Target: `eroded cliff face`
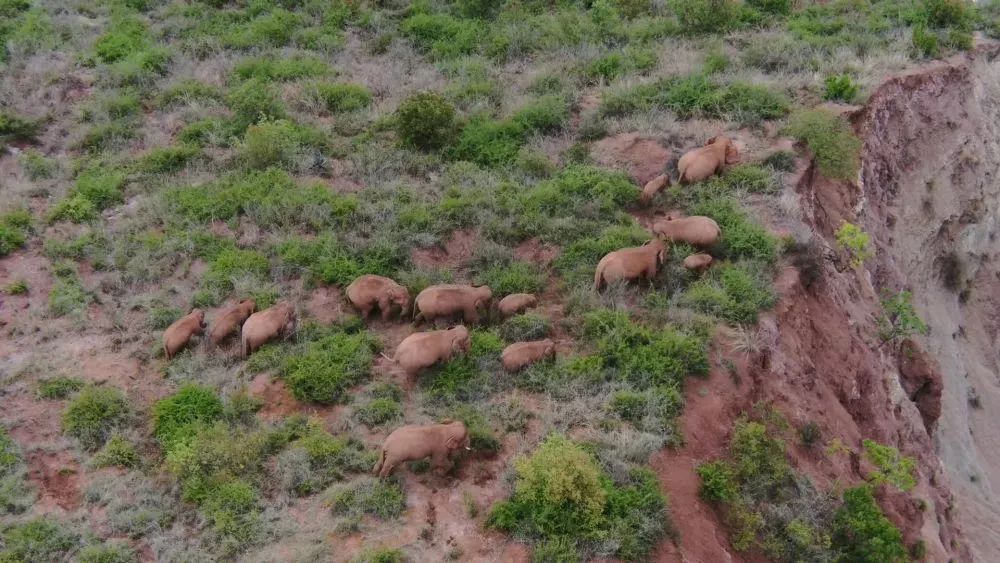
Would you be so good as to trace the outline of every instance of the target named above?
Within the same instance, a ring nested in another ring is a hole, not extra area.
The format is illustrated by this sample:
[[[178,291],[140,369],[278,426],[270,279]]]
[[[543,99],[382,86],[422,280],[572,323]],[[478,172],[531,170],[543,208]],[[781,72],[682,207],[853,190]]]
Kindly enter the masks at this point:
[[[978,561],[995,561],[1000,555],[1000,427],[995,418],[1000,409],[1000,371],[998,338],[1000,319],[1000,145],[1000,44],[981,44],[975,52],[888,81],[874,93],[865,108],[855,116],[856,127],[864,143],[860,187],[854,211],[877,247],[877,257],[868,264],[876,286],[912,290],[914,307],[930,327],[930,333],[917,341],[939,365],[942,383],[941,415],[932,439],[955,499],[955,513],[966,543]]]

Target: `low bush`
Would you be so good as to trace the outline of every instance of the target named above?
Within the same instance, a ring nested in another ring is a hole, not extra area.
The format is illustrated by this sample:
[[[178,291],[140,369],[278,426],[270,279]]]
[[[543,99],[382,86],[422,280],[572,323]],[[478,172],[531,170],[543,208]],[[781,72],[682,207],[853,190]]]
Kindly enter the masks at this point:
[[[875,465],[878,470],[867,477],[873,484],[878,485],[884,483],[888,483],[905,492],[911,490],[917,483],[915,473],[915,459],[908,457],[902,456],[896,448],[884,445],[869,439],[864,439],[863,445],[867,459]]]
[[[255,251],[228,248],[221,251],[210,261],[207,269],[201,279],[201,287],[208,295],[203,299],[208,303],[195,303],[196,307],[205,304],[216,304],[222,300],[234,290],[235,284],[247,279],[256,280],[263,280],[270,272],[270,263],[266,256]]]
[[[468,431],[472,449],[480,454],[497,454],[503,446],[483,412],[468,405],[462,405],[452,409],[449,419],[458,420],[464,423]]]
[[[139,466],[141,460],[138,452],[133,444],[122,436],[116,434],[109,439],[102,449],[96,453],[92,461],[96,467],[106,467],[113,466],[125,468],[134,468]]]
[[[0,148],[8,141],[17,140],[31,140],[38,132],[40,126],[39,122],[20,117],[8,111],[0,111]]]
[[[389,397],[382,397],[380,398],[375,398],[356,409],[355,414],[355,418],[360,422],[370,427],[377,427],[395,421],[400,420],[403,416],[403,411],[402,406],[397,399]]]
[[[399,549],[385,548],[379,548],[364,551],[353,559],[352,558],[351,563],[404,563],[405,559],[403,551]]]
[[[288,57],[279,57],[271,55],[266,55],[242,60],[235,65],[233,72],[236,77],[242,80],[255,79],[265,82],[277,81],[281,82],[326,75],[332,72],[328,65],[321,59],[313,56],[295,55]]]
[[[252,78],[233,88],[226,97],[227,104],[234,114],[231,125],[233,134],[241,134],[249,126],[262,121],[272,121],[287,118],[287,113],[276,88],[270,83],[257,79]]]
[[[238,478],[223,483],[209,490],[199,506],[215,532],[224,539],[223,551],[228,552],[245,549],[260,539],[261,534],[260,501],[258,491],[249,483]]]
[[[215,102],[222,102],[224,98],[223,93],[215,87],[193,79],[186,79],[163,89],[157,97],[157,105],[163,108],[176,104],[183,103],[189,103],[193,101],[200,100]]]
[[[528,313],[515,316],[508,319],[500,326],[498,333],[502,339],[508,342],[514,342],[540,340],[550,335],[552,331],[552,327],[549,320],[536,314]]]
[[[711,270],[709,274],[693,284],[681,295],[681,302],[701,312],[715,315],[732,323],[743,324],[756,324],[758,312],[772,306],[776,300],[768,273],[752,267],[744,263],[726,264]]]
[[[31,230],[31,226],[32,218],[30,212],[23,210],[19,210],[0,215],[0,257],[5,256],[25,245]]]
[[[222,421],[211,423],[196,423],[183,426],[188,432],[170,437],[174,440],[165,445],[165,464],[167,469],[178,478],[183,500],[201,504],[218,486],[236,479],[255,482],[261,479],[263,471],[263,462],[278,440],[287,440],[291,435],[277,431],[273,434],[263,431],[233,427]]]
[[[127,543],[121,542],[109,542],[102,545],[93,545],[85,547],[79,552],[76,560],[80,563],[134,563],[140,560],[138,555]]]
[[[786,130],[788,134],[805,141],[814,155],[819,172],[825,176],[833,179],[852,180],[858,171],[861,142],[854,134],[846,120],[825,109],[800,110],[792,115]]]
[[[516,121],[476,118],[465,125],[449,153],[452,159],[469,161],[484,166],[503,166],[512,164],[516,159],[522,146],[527,138],[528,132],[522,124]]]
[[[384,520],[394,519],[401,515],[405,509],[405,496],[397,480],[382,480],[366,476],[345,484],[334,487],[331,493],[331,508],[334,515],[358,522],[364,515],[372,515]]]
[[[510,119],[518,123],[527,131],[546,133],[557,131],[564,126],[570,115],[570,107],[564,97],[557,95],[549,95],[541,97],[517,110]]]
[[[722,33],[730,30],[740,25],[740,5],[732,0],[671,0],[671,8],[676,15],[682,29],[689,33]]]
[[[637,429],[651,432],[664,433],[665,429],[673,429],[675,420],[680,416],[683,408],[683,397],[676,387],[668,385],[664,385],[640,391],[625,390],[616,392],[611,398],[608,405],[608,409],[616,414],[624,420],[633,424]]]
[[[336,333],[308,344],[303,352],[288,358],[282,372],[285,379],[293,395],[297,400],[326,404],[333,404],[343,401],[348,390],[368,377],[374,354],[379,348],[378,340],[366,333],[349,334]]]
[[[828,100],[841,101],[847,103],[852,103],[857,97],[859,89],[857,84],[854,83],[848,74],[827,76],[824,80],[824,99]]]
[[[492,509],[487,521],[489,526],[508,532],[516,531],[545,546],[542,551],[573,555],[573,543],[593,546],[598,540],[614,547],[614,555],[625,560],[642,560],[664,533],[666,514],[666,501],[652,472],[647,469],[633,470],[626,484],[616,485],[607,477],[591,455],[578,445],[560,435],[550,435],[532,455],[516,460],[516,479],[514,492],[510,500],[498,503]]]
[[[358,244],[349,248],[331,236],[323,236],[312,240],[289,240],[279,246],[279,255],[286,264],[303,269],[315,281],[327,284],[342,285],[346,286],[363,273],[390,276],[407,262],[406,247],[379,244],[368,248],[361,248]]]
[[[166,449],[191,434],[193,426],[212,423],[223,415],[223,406],[221,401],[213,390],[199,385],[189,384],[182,387],[174,394],[158,401],[154,405],[152,411],[153,434]]]
[[[851,267],[856,268],[862,265],[865,261],[875,256],[870,246],[870,236],[859,227],[851,223],[844,222],[836,233],[837,245],[847,253]]]
[[[502,341],[492,332],[479,329],[471,330],[472,347],[469,354],[457,357],[421,376],[420,384],[425,390],[427,398],[432,402],[444,405],[452,405],[486,398],[493,390],[496,380],[493,376],[499,369],[499,358],[504,346]]]
[[[546,277],[532,264],[519,261],[512,261],[505,264],[497,264],[487,269],[475,277],[475,283],[479,285],[488,285],[496,298],[515,293],[537,293],[543,289]]]
[[[196,146],[180,144],[175,146],[152,149],[138,159],[137,166],[140,171],[153,174],[160,173],[173,173],[181,170],[191,162],[202,156],[202,150]]]
[[[58,173],[60,168],[58,161],[52,158],[47,158],[37,151],[32,149],[27,149],[19,155],[18,160],[27,178],[32,181],[37,181],[50,179],[55,177]]]
[[[16,442],[12,439],[5,426],[0,426],[0,514],[9,515],[22,513],[34,503],[34,494],[27,484],[27,473],[22,453]]]
[[[62,430],[70,436],[77,439],[83,448],[91,451],[100,448],[115,431],[124,428],[131,418],[131,409],[127,399],[121,391],[113,387],[104,387],[91,386],[83,388],[70,403],[64,412],[62,418]]]
[[[416,13],[401,22],[400,27],[401,32],[413,42],[417,48],[432,55],[436,58],[451,58],[472,53],[476,50],[481,39],[486,33],[479,21],[458,18],[445,14]]]
[[[39,380],[37,387],[37,397],[44,399],[64,399],[83,388],[87,384],[84,380],[72,377],[56,376],[58,377],[47,378]]]
[[[844,491],[842,507],[837,511],[833,527],[832,541],[841,553],[842,561],[875,561],[893,563],[909,561],[900,530],[886,518],[876,503],[869,486],[862,486]]]
[[[0,532],[3,542],[0,551],[0,561],[20,562],[64,561],[80,546],[81,537],[67,525],[48,517],[40,517],[20,523],[7,523]]]
[[[455,110],[453,106],[439,95],[431,92],[423,92],[414,95],[403,101],[396,112],[397,130],[403,142],[409,145],[425,150],[439,149],[450,143],[455,133]]]
[[[925,322],[918,315],[912,304],[912,294],[906,290],[895,293],[885,291],[881,299],[883,314],[878,320],[880,337],[883,342],[899,341],[918,334],[927,334],[929,329]]]
[[[314,83],[306,87],[306,96],[322,105],[328,111],[332,113],[350,112],[366,108],[372,103],[372,92],[367,88],[360,85],[348,83]]]
[[[263,121],[249,126],[242,141],[237,147],[238,155],[248,168],[262,170],[272,167],[294,169],[309,156],[306,151],[310,150],[314,152],[322,150],[326,144],[325,136],[317,130],[295,124],[288,120],[281,119],[272,121]]]
[[[63,200],[56,204],[49,213],[49,220],[69,220],[75,222],[84,222],[96,218],[99,212],[125,200],[123,191],[127,175],[123,171],[110,167],[92,166],[79,173],[74,186]]]
[[[722,232],[722,236],[713,253],[717,258],[724,258],[732,260],[747,259],[758,260],[769,263],[773,262],[777,256],[777,240],[757,223],[731,199],[716,198],[705,200],[691,208],[691,214],[708,216],[717,222]]]

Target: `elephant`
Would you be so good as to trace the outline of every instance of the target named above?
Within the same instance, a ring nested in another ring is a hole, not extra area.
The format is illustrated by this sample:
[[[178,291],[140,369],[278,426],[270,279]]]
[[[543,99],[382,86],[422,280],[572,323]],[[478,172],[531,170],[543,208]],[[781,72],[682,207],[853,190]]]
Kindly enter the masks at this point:
[[[681,242],[700,247],[710,247],[719,241],[721,237],[721,230],[717,222],[707,216],[696,216],[677,218],[668,216],[653,222],[652,231],[657,235],[671,242]]]
[[[445,469],[450,456],[455,451],[461,448],[471,450],[471,441],[469,433],[464,423],[460,421],[446,421],[442,424],[424,425],[409,425],[398,428],[388,435],[382,444],[381,453],[373,471],[379,478],[386,478],[403,462],[419,460],[431,456],[433,468]]]
[[[209,340],[213,346],[219,346],[234,334],[240,330],[243,324],[254,312],[256,308],[256,303],[254,299],[245,299],[223,310],[215,319],[209,335]]]
[[[699,254],[694,254],[687,257],[683,260],[683,265],[686,269],[698,272],[702,272],[709,268],[713,261],[713,257],[711,255],[704,253],[697,253]]]
[[[352,282],[346,289],[346,295],[354,307],[359,310],[365,320],[377,305],[383,321],[387,321],[391,316],[395,305],[399,307],[401,317],[405,315],[409,307],[410,297],[408,290],[403,286],[391,279],[380,276],[367,274],[361,276]]]
[[[277,338],[286,338],[294,333],[296,325],[296,316],[294,307],[289,301],[281,301],[271,307],[253,314],[243,323],[241,348],[242,356],[246,358],[266,343]]]
[[[471,348],[471,337],[467,328],[461,324],[447,329],[416,333],[407,337],[398,345],[393,358],[383,355],[387,359],[396,363],[403,369],[409,381],[414,380],[421,370],[428,368],[439,362],[447,361],[460,353],[468,353]]]
[[[419,293],[414,301],[413,320],[417,322],[422,319],[432,322],[435,318],[456,316],[461,314],[464,321],[470,323],[478,322],[480,309],[489,307],[492,297],[492,290],[487,286],[474,287],[469,285],[442,284],[428,287]]]
[[[507,317],[524,312],[528,308],[536,306],[538,301],[536,295],[525,293],[517,293],[508,295],[499,301],[497,308],[501,316]]]
[[[650,204],[655,196],[671,185],[668,175],[662,174],[646,183],[640,196],[640,202],[645,205]]]
[[[169,360],[186,347],[193,336],[203,334],[206,327],[204,312],[200,308],[195,308],[187,315],[179,319],[173,323],[164,331],[163,338],[163,345],[165,356]]]
[[[686,152],[678,161],[679,176],[678,181],[682,186],[703,181],[716,174],[721,174],[725,166],[739,162],[739,156],[738,151],[731,138],[724,136],[716,136],[708,140],[705,146]]]
[[[656,275],[666,256],[666,245],[664,241],[658,238],[647,242],[643,246],[626,248],[610,252],[601,259],[595,271],[594,284],[594,291],[600,291],[604,285],[615,281],[645,278],[651,282]]]
[[[514,343],[506,347],[501,354],[501,362],[505,370],[509,372],[515,372],[531,364],[546,358],[554,358],[556,353],[555,342],[549,338],[544,340]]]

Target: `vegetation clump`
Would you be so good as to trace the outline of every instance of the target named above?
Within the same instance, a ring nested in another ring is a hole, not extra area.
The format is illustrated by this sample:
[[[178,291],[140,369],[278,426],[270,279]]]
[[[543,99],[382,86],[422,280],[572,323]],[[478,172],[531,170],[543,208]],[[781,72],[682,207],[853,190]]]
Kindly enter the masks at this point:
[[[65,433],[78,440],[84,449],[95,450],[103,446],[114,431],[124,428],[131,417],[131,408],[125,395],[115,387],[88,386],[81,390],[65,410],[62,419],[62,426]]]
[[[825,109],[801,110],[792,115],[787,128],[788,134],[805,141],[814,155],[819,172],[825,176],[833,179],[852,180],[858,171],[861,142],[854,134],[846,120]]]

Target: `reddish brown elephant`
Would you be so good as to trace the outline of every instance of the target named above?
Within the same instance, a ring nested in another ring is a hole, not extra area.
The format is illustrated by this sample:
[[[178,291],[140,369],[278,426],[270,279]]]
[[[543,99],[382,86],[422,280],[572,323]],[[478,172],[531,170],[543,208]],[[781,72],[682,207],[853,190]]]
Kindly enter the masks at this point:
[[[375,307],[381,312],[382,320],[389,320],[395,308],[398,308],[401,317],[405,315],[409,307],[410,297],[408,290],[403,286],[391,279],[381,276],[367,274],[359,277],[346,288],[346,296],[355,308],[361,313],[366,320]]]
[[[685,185],[703,181],[714,175],[722,173],[726,165],[738,163],[739,159],[739,153],[732,139],[725,136],[717,136],[708,140],[705,146],[687,152],[678,160],[679,184]]]
[[[202,335],[206,326],[204,313],[201,309],[195,308],[187,315],[176,321],[167,328],[163,335],[163,346],[165,355],[168,360],[172,358],[186,347],[193,336]]]
[[[642,246],[626,248],[610,252],[601,259],[595,271],[594,284],[594,290],[599,291],[607,284],[622,280],[645,279],[651,281],[657,274],[660,267],[665,260],[666,248],[665,241],[658,239],[653,239]]]
[[[452,453],[460,449],[471,450],[471,440],[465,424],[459,421],[428,425],[407,425],[393,431],[383,442],[379,459],[372,471],[381,478],[389,476],[400,463],[419,460],[430,457],[433,468],[445,469]]]
[[[244,324],[242,330],[242,342],[241,351],[244,359],[269,341],[279,338],[286,338],[294,333],[296,324],[296,316],[294,307],[289,301],[282,301],[269,308],[251,315]]]
[[[232,336],[240,331],[244,322],[254,313],[256,307],[256,303],[254,299],[245,299],[222,310],[213,322],[212,328],[209,335],[209,339],[212,345],[219,346]]]

